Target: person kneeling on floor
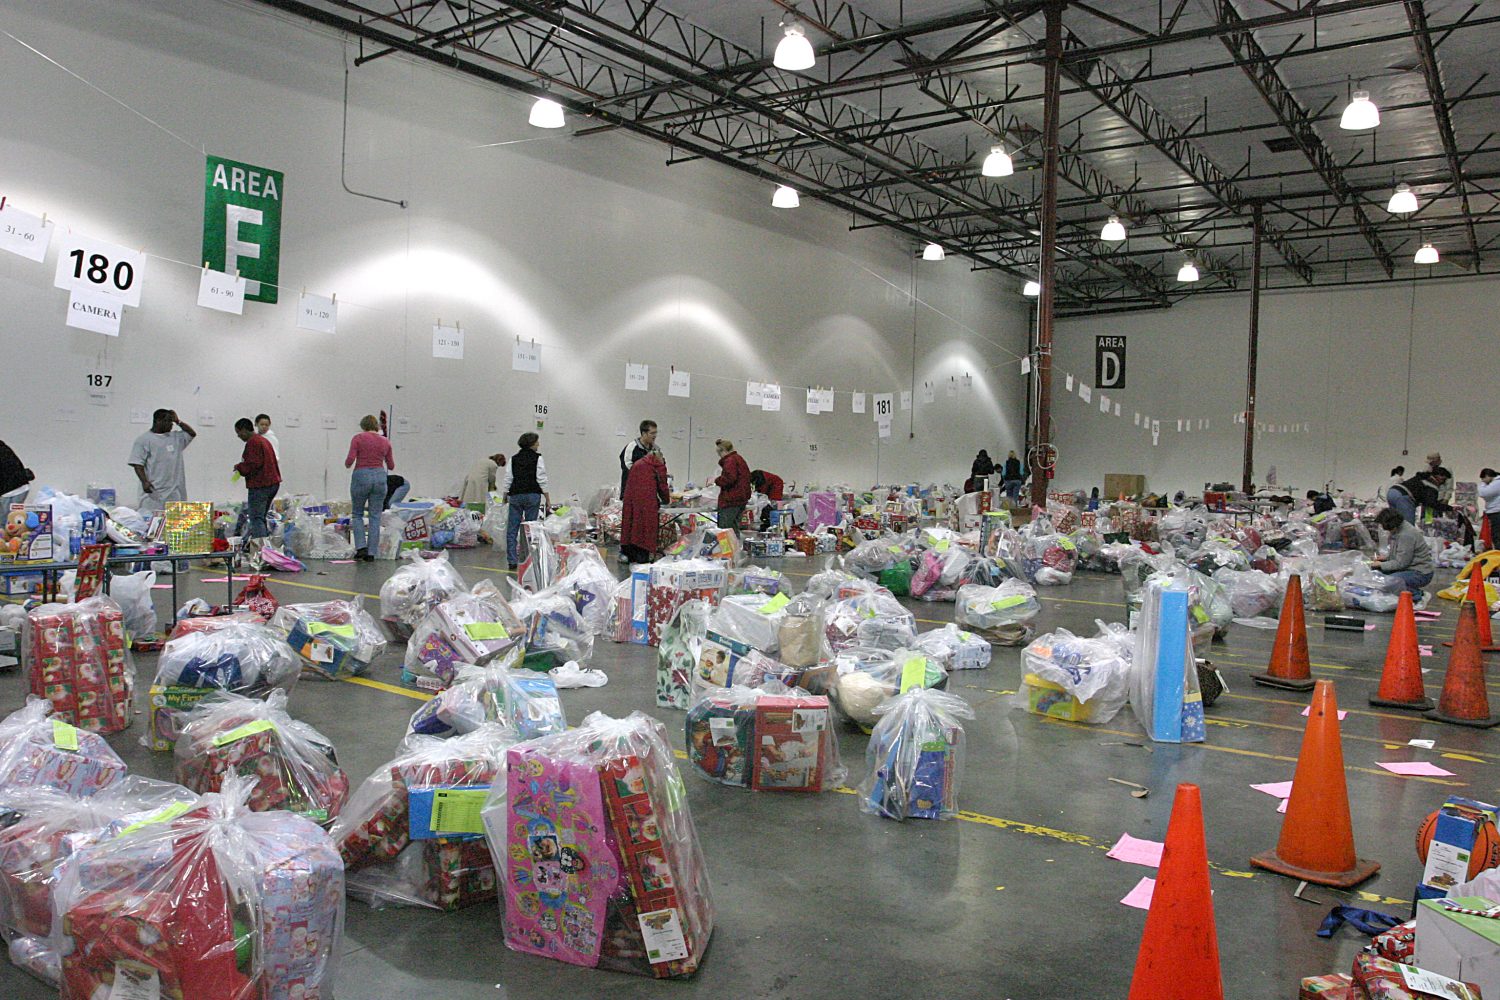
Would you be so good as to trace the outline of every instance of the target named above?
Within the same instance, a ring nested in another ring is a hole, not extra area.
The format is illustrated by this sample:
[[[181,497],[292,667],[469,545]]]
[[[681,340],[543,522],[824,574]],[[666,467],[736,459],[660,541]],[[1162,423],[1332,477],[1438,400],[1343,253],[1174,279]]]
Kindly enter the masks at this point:
[[[1387,558],[1371,560],[1371,565],[1385,576],[1384,588],[1388,593],[1410,592],[1415,603],[1419,604],[1426,598],[1422,588],[1432,581],[1435,568],[1434,558],[1425,536],[1396,509],[1388,507],[1380,511],[1376,518],[1377,525],[1389,534]]]

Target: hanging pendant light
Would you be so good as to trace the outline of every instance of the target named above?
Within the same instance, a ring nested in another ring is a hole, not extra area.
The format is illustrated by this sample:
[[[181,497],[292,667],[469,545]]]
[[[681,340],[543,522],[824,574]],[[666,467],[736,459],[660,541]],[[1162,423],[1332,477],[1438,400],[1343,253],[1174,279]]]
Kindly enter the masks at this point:
[[[942,247],[935,243],[928,243],[924,248],[922,255],[922,259],[926,261],[942,261],[945,257],[945,253]]]
[[[1424,243],[1416,252],[1414,258],[1414,263],[1420,265],[1429,265],[1438,263],[1440,259],[1439,253],[1430,241]]]
[[[813,47],[806,37],[804,27],[792,18],[780,23],[784,30],[784,36],[778,43],[773,56],[773,65],[780,69],[792,71],[804,71],[813,68],[816,60]]]
[[[993,146],[983,162],[981,172],[984,177],[1000,177],[1012,175],[1014,171],[1012,159],[1002,146]]]
[[[1195,265],[1191,260],[1185,260],[1177,274],[1177,281],[1183,283],[1189,283],[1198,281],[1200,276],[1199,271]]]
[[[1355,131],[1372,129],[1380,124],[1380,115],[1378,107],[1372,102],[1368,91],[1358,90],[1353,92],[1352,99],[1342,112],[1340,123],[1340,129]]]
[[[1408,184],[1403,182],[1398,184],[1387,205],[1387,212],[1394,214],[1409,214],[1417,211],[1419,206],[1415,195]]]
[[[800,201],[798,192],[790,186],[784,185],[778,185],[774,192],[772,201],[773,207],[778,208],[790,209],[799,207]]]
[[[565,128],[565,117],[563,107],[557,102],[547,97],[543,96],[537,98],[530,111],[529,118],[529,124],[535,127],[550,129]]]
[[[1040,296],[1040,285],[1038,281],[1034,280],[1028,280],[1024,283],[1022,294],[1026,297],[1030,297],[1034,298]]]
[[[1126,232],[1125,228],[1117,216],[1111,215],[1100,233],[1100,240],[1108,242],[1118,242],[1126,239]]]

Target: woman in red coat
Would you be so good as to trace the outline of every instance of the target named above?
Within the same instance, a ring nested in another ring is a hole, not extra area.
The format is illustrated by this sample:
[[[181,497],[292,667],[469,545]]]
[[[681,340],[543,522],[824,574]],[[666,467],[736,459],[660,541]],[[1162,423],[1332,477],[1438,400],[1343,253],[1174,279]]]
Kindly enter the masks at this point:
[[[714,481],[721,488],[718,500],[717,525],[721,528],[732,528],[738,533],[741,519],[751,494],[750,469],[742,456],[736,452],[733,443],[727,439],[718,439],[716,445],[721,473]]]
[[[659,547],[659,513],[661,504],[669,502],[670,498],[666,466],[659,452],[652,451],[646,454],[632,465],[627,474],[625,490],[622,497],[621,550],[629,563],[644,563],[652,560]]]

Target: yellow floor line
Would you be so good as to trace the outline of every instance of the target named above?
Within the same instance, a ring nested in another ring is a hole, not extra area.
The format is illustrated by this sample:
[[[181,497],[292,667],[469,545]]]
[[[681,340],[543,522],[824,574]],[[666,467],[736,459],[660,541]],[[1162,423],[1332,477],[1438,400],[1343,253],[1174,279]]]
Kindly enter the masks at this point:
[[[1299,733],[1303,733],[1305,726],[1298,725],[1280,724],[1255,720],[1209,716],[1205,721],[1210,724],[1236,728],[1257,727]],[[1405,748],[1405,743],[1382,738],[1351,733],[1341,728],[1341,739],[1379,744],[1387,748]],[[1400,716],[1390,714],[1382,716],[1388,718],[1400,718],[1405,721],[1426,722],[1433,721],[1423,719],[1420,715]],[[1478,763],[1494,763],[1478,758],[1466,758]],[[1363,712],[1362,715],[1377,715],[1381,713]],[[1467,753],[1486,753],[1475,750]],[[1500,757],[1500,755],[1486,754],[1491,757]],[[1300,704],[1292,701],[1286,704]],[[1352,712],[1355,710],[1340,710]]]
[[[342,679],[344,683],[349,683],[411,698],[417,700],[427,701],[431,699],[432,693],[414,690],[364,678],[354,677]]]
[[[1249,666],[1260,664],[1264,668],[1263,658],[1240,655],[1209,649],[1205,658],[1211,662],[1231,661],[1235,665],[1244,664]],[[1350,666],[1317,661],[1308,661],[1311,667],[1333,670],[1347,671],[1355,668]]]

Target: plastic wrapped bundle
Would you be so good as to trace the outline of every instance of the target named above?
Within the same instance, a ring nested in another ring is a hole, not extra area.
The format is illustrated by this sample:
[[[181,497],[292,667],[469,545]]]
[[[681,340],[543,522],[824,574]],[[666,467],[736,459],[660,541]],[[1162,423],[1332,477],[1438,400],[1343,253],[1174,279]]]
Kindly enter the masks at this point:
[[[778,630],[778,658],[790,667],[806,671],[818,666],[821,655],[823,610],[827,602],[821,598],[805,594],[791,600],[787,606]],[[805,673],[803,686],[807,687]]]
[[[910,650],[895,651],[854,647],[841,652],[834,659],[835,678],[830,692],[831,702],[846,719],[868,733],[875,725],[878,706],[910,686],[937,688],[946,685],[948,675],[937,660],[920,651]]]
[[[962,719],[974,719],[973,709],[962,698],[940,691],[914,688],[874,709],[879,718],[867,749],[868,775],[858,788],[860,811],[900,821],[908,818],[951,819],[957,814],[957,797],[966,751]]]
[[[645,619],[647,626],[647,645],[659,645],[662,627],[671,619],[678,606],[689,600],[703,600],[716,605],[719,601],[726,581],[726,567],[723,561],[714,559],[692,558],[654,564],[650,567]],[[641,618],[641,608],[635,607],[635,616]]]
[[[1029,640],[1033,632],[1031,623],[1040,612],[1041,606],[1033,587],[1021,580],[1010,579],[995,587],[969,585],[959,588],[955,610],[955,623],[978,631],[996,644],[1012,646],[1022,645]]]
[[[284,812],[254,813],[245,807],[250,788],[236,780],[185,813],[145,824],[80,852],[65,868],[56,890],[54,933],[62,958],[61,997],[76,1000],[129,996],[216,1000],[331,1000],[343,929],[343,870],[328,834],[303,818]]]
[[[786,617],[786,607],[791,601],[784,593],[769,597],[759,594],[746,594],[726,597],[710,612],[707,625],[708,629],[774,656],[779,650],[779,630]]]
[[[97,596],[73,604],[44,604],[29,611],[22,637],[22,657],[31,694],[50,700],[57,718],[91,732],[113,733],[129,727],[134,686],[134,668],[130,658],[121,607],[107,596]]]
[[[309,724],[291,718],[286,711],[286,694],[278,689],[263,701],[225,692],[217,693],[186,715],[174,751],[178,781],[191,790],[202,793],[218,791],[231,774],[248,781],[247,802],[252,811],[288,810],[325,824],[336,817],[349,795],[349,781],[339,766],[331,742]]]
[[[1201,546],[1207,535],[1207,525],[1205,520],[1200,514],[1185,508],[1174,508],[1162,515],[1158,528],[1161,539],[1175,551],[1179,558],[1185,558]]]
[[[1063,534],[1023,533],[1022,555],[1029,579],[1039,586],[1058,586],[1070,584],[1077,563],[1077,550],[1073,542]]]
[[[634,631],[633,621],[635,581],[630,577],[618,582],[611,591],[607,629],[606,633],[612,642],[623,643],[632,642]]]
[[[719,634],[710,629],[702,640],[698,642],[699,658],[692,677],[691,697],[695,702],[709,689],[734,686],[759,688],[768,681],[795,687],[800,680],[801,671],[789,667],[749,645]]]
[[[845,570],[837,559],[831,557],[823,570],[810,578],[803,593],[829,599],[834,598],[843,585],[855,579],[855,575]]]
[[[1338,588],[1343,579],[1365,564],[1365,557],[1359,551],[1345,551],[1315,556],[1301,561],[1293,570],[1303,576],[1304,601],[1309,611],[1339,611],[1344,609],[1345,602]]]
[[[1032,713],[1071,721],[1101,724],[1110,721],[1125,706],[1130,688],[1132,658],[1123,656],[1117,645],[1096,639],[1081,638],[1063,629],[1037,637],[1024,651],[1022,686],[1016,697],[1019,705]]]
[[[1172,742],[1202,742],[1206,737],[1206,725],[1187,608],[1191,600],[1185,577],[1161,574],[1150,580],[1145,588],[1138,627],[1129,695],[1133,713],[1151,739]]]
[[[194,632],[169,640],[161,651],[153,687],[213,688],[248,693],[275,688],[291,690],[302,668],[302,663],[275,630],[263,625],[230,620],[210,630]]]
[[[444,553],[427,560],[419,551],[408,552],[406,564],[394,571],[380,588],[380,617],[391,625],[393,632],[400,638],[406,638],[427,613],[454,594],[467,588],[463,580]]]
[[[720,783],[761,790],[824,792],[838,787],[848,775],[840,762],[827,698],[789,689],[779,692],[739,687],[709,690],[688,712],[685,727],[686,748],[691,768],[701,776]]]
[[[566,730],[567,726],[556,685],[549,674],[519,669],[520,649],[515,649],[502,658],[482,666],[467,666],[461,669],[455,683],[419,708],[411,718],[409,728],[412,733],[441,737],[470,733],[487,723],[502,723],[516,730],[523,740]]]
[[[363,674],[388,643],[376,620],[363,609],[361,598],[351,601],[339,600],[319,603],[284,605],[278,609],[269,624],[286,635],[286,641],[310,675],[322,679],[336,680]]]
[[[525,628],[526,650],[524,664],[530,669],[546,671],[572,660],[583,663],[592,655],[593,635],[572,599],[554,587],[532,595],[513,584],[511,598],[511,607]]]
[[[1388,577],[1372,567],[1362,564],[1353,570],[1338,583],[1338,591],[1341,598],[1348,607],[1375,613],[1387,613],[1394,612],[1399,602],[1399,592],[1386,591]]]
[[[882,572],[909,558],[911,550],[910,541],[896,538],[890,534],[861,542],[845,555],[843,563],[844,567],[856,574],[873,579]]]
[[[575,545],[563,547],[564,558],[562,575],[555,585],[556,589],[572,601],[591,634],[597,636],[607,634],[609,627],[610,602],[618,582],[593,545]]]
[[[12,793],[17,789],[49,788],[79,797],[90,796],[116,782],[126,774],[126,765],[101,735],[74,727],[57,717],[49,718],[52,708],[50,702],[31,696],[24,706],[0,721],[0,792]]]
[[[781,594],[791,595],[793,589],[787,577],[779,571],[756,566],[748,566],[741,568],[732,568],[727,572],[725,595],[740,595],[757,594],[767,596],[775,596]]]
[[[826,609],[824,617],[824,656],[830,657],[849,647],[857,645],[893,649],[902,648],[915,640],[917,633],[914,615],[903,607],[895,598],[884,592],[872,592],[838,600]]]
[[[656,705],[686,710],[691,704],[692,678],[700,658],[702,642],[706,634],[711,607],[706,601],[690,600],[680,606],[663,630],[660,644],[657,649]]]
[[[353,557],[355,548],[351,540],[345,535],[339,533],[334,525],[327,523],[321,514],[311,514],[299,511],[284,528],[283,543],[286,550],[299,559],[348,559]]]
[[[695,973],[709,944],[714,916],[707,872],[685,792],[661,724],[638,712],[619,720],[595,712],[576,730],[520,744],[510,750],[505,781],[496,781],[483,817],[497,864],[503,866],[505,942],[511,949],[574,964],[661,978],[681,978]]]
[[[1166,570],[1179,563],[1170,553],[1152,554],[1133,546],[1128,552],[1121,553],[1119,560],[1124,598],[1127,609],[1137,610],[1141,607],[1142,593],[1146,581],[1155,573]]]
[[[520,618],[491,581],[483,580],[470,591],[455,593],[437,605],[419,622],[409,638],[403,664],[403,678],[420,686],[440,688],[451,684],[462,665],[482,663],[522,643],[525,630]]]
[[[1277,577],[1255,570],[1241,571],[1222,569],[1214,574],[1214,580],[1221,586],[1228,598],[1233,618],[1254,618],[1264,616],[1277,617],[1284,592],[1284,584]]]
[[[940,628],[931,630],[919,636],[912,647],[935,659],[945,670],[983,669],[989,666],[992,656],[992,644],[977,634],[950,623]]]
[[[1210,538],[1200,548],[1189,556],[1186,561],[1190,568],[1206,576],[1212,576],[1222,569],[1241,571],[1250,570],[1250,558],[1239,544],[1223,538]]]

